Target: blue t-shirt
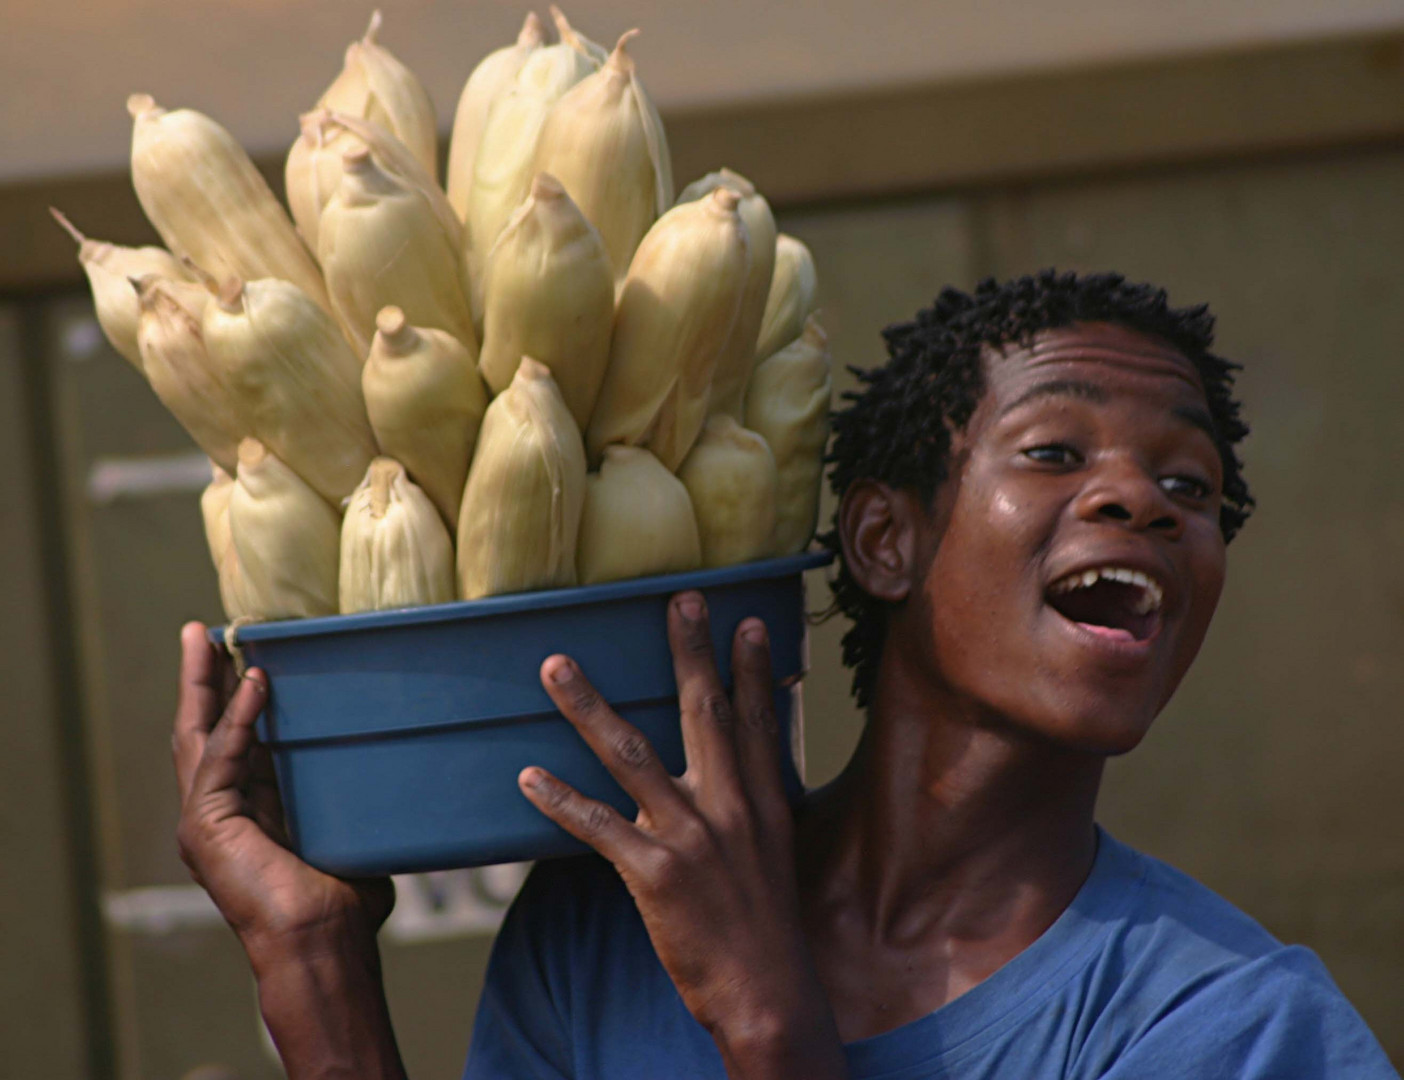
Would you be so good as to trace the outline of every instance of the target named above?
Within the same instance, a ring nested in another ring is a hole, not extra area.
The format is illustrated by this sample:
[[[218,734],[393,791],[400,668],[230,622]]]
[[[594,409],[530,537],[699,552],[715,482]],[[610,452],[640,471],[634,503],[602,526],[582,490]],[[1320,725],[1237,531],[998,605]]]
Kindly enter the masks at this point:
[[[1033,944],[973,989],[923,1018],[845,1047],[853,1080],[1104,1078],[1108,1080],[1302,1078],[1399,1078],[1376,1041],[1311,951],[1283,945],[1231,904],[1172,868],[1102,834],[1092,872],[1067,911]],[[631,897],[607,862],[591,857],[539,864],[508,916],[492,954],[464,1079],[558,1080],[721,1080],[726,1076],[716,1045],[685,1008],[654,952]]]

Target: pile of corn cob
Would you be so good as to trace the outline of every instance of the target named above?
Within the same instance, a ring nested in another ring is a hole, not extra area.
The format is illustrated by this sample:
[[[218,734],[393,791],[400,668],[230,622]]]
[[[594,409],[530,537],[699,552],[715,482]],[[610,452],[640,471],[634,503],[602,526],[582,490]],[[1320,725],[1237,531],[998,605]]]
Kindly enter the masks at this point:
[[[315,108],[304,115],[285,169],[290,218],[232,135],[208,117],[133,94],[132,180],[143,210],[169,248],[126,248],[87,239],[54,212],[76,238],[104,332],[213,461],[213,480],[201,498],[206,530],[228,618],[280,619],[384,609],[732,564],[802,550],[814,534],[830,389],[827,341],[814,316],[816,277],[809,250],[777,229],[767,202],[744,177],[723,169],[688,186],[675,201],[666,135],[629,54],[633,30],[610,52],[579,34],[554,7],[557,43],[530,14],[516,43],[487,55],[465,84],[452,128],[446,187],[440,187],[435,110],[418,79],[377,41],[379,13]]]

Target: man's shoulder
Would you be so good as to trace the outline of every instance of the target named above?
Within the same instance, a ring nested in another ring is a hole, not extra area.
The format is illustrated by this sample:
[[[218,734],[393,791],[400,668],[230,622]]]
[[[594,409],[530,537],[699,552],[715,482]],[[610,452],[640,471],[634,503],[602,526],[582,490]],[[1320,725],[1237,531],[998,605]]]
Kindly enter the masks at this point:
[[[1083,973],[1082,997],[1089,1048],[1107,1056],[1107,1066],[1134,1047],[1142,1054],[1161,1046],[1170,1050],[1189,1037],[1202,1047],[1255,1045],[1259,1054],[1320,1053],[1379,1064],[1382,1058],[1366,1027],[1316,955],[1305,947],[1283,944],[1254,919],[1209,888],[1169,864],[1104,838],[1117,846],[1111,853],[1117,866],[1107,885],[1122,900],[1117,917],[1109,919],[1098,955]]]
[[[1189,960],[1212,965],[1244,963],[1279,954],[1287,948],[1255,919],[1209,887],[1161,859],[1140,852],[1104,834],[1101,841],[1113,849],[1108,853],[1116,865],[1116,885],[1125,892],[1124,916],[1120,930],[1130,946],[1143,952],[1180,954]]]

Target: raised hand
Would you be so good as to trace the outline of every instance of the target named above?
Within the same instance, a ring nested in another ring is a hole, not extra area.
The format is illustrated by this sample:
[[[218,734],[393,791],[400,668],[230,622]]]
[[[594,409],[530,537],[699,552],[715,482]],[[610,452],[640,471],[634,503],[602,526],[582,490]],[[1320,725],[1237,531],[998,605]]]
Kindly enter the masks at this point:
[[[282,811],[267,751],[255,738],[254,724],[267,696],[266,679],[259,669],[250,669],[241,680],[235,677],[230,659],[207,640],[205,626],[194,622],[183,627],[180,690],[172,742],[181,806],[178,840],[181,856],[195,880],[206,889],[247,950],[255,965],[298,953],[320,935],[373,939],[393,904],[393,887],[387,878],[349,882],[324,874],[300,860],[287,848]]]
[[[525,795],[547,816],[615,864],[638,907],[655,949],[691,1013],[713,1034],[732,1077],[841,1077],[846,1067],[834,1019],[808,953],[799,918],[793,849],[793,819],[782,788],[768,639],[763,623],[752,618],[740,624],[733,646],[734,698],[726,696],[713,656],[705,603],[695,591],[673,598],[667,621],[679,694],[687,768],[682,777],[672,778],[642,733],[616,715],[570,659],[553,655],[542,664],[542,682],[553,700],[640,809],[633,822],[535,766],[524,770],[518,780]]]

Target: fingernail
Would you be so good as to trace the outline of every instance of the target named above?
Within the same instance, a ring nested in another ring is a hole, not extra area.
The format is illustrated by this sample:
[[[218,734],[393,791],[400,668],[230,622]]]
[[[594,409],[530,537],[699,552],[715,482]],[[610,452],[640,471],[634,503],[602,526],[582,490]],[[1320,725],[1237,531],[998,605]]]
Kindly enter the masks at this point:
[[[690,595],[682,598],[678,601],[678,609],[683,618],[690,622],[697,622],[703,617],[704,607],[701,598],[695,595]]]
[[[766,638],[766,629],[763,623],[758,622],[747,625],[743,630],[742,635],[743,639],[748,643],[755,646],[764,645]]]
[[[267,690],[267,685],[261,676],[250,673],[246,673],[242,678],[253,686],[256,692],[260,694],[266,694]]]
[[[522,772],[519,778],[521,785],[529,789],[535,790],[540,786],[541,778],[541,774],[539,770],[535,768],[528,768]]]
[[[555,666],[550,673],[550,678],[553,683],[562,684],[569,682],[574,676],[574,672],[573,665],[568,661],[562,661]]]

